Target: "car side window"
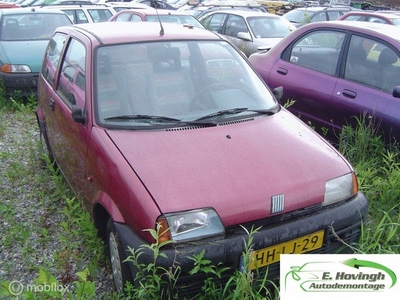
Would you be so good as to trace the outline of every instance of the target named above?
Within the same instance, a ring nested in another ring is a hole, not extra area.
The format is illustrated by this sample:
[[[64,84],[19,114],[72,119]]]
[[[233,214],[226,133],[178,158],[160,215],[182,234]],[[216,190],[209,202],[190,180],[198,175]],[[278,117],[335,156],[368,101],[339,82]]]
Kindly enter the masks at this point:
[[[387,24],[389,23],[385,20],[381,18],[375,17],[371,17],[369,20],[369,22],[378,23]]]
[[[388,93],[392,93],[393,88],[398,85],[400,85],[400,66],[399,55],[396,51],[385,44],[368,38],[354,35],[351,39],[346,60],[345,75],[345,79],[360,83]]]
[[[335,20],[339,18],[342,14],[338,11],[329,11],[327,13],[328,15],[328,19],[332,21],[333,20]]]
[[[319,12],[314,15],[311,21],[311,22],[315,22],[326,21],[327,19],[325,11],[321,12]]]
[[[61,98],[66,103],[70,106],[74,105],[78,105],[79,107],[84,108],[85,98],[85,69],[86,51],[84,45],[75,39],[71,39],[71,40],[66,50],[66,53],[63,61],[62,61],[59,84],[58,83],[57,91]]]
[[[249,32],[249,30],[243,18],[239,16],[231,15],[230,15],[227,20],[224,34],[233,37],[237,37],[238,33],[241,32]]]
[[[45,53],[45,56],[42,67],[41,72],[44,78],[52,85],[55,79],[57,67],[59,63],[61,52],[65,42],[67,35],[60,33],[56,33],[49,42],[48,46]]]
[[[108,10],[100,9],[89,9],[88,12],[95,23],[98,22],[104,22],[108,20],[108,19],[112,17],[112,13]]]
[[[345,33],[339,31],[321,30],[319,31],[315,31],[307,34],[293,44],[290,55],[287,56],[290,62],[304,67],[330,75],[335,75],[339,60],[339,56],[345,36]]]
[[[222,33],[222,30],[226,16],[226,14],[225,14],[215,13],[217,14],[213,14],[204,19],[203,25],[207,28],[206,29],[220,33]]]

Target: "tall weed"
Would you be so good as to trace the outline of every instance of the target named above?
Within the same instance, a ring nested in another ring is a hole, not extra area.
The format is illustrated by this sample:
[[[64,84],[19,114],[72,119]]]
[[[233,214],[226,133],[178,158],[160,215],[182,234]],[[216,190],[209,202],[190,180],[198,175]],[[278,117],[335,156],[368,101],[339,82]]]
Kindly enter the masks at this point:
[[[399,205],[400,199],[400,160],[398,144],[386,145],[382,136],[378,135],[376,128],[371,118],[367,118],[365,115],[358,120],[356,129],[349,126],[344,126],[340,136],[339,150],[353,165],[357,173],[360,189],[366,196],[369,201],[369,217],[366,223],[363,225],[359,248],[355,251],[363,253],[400,253],[400,237],[398,233],[398,229],[400,225]]]

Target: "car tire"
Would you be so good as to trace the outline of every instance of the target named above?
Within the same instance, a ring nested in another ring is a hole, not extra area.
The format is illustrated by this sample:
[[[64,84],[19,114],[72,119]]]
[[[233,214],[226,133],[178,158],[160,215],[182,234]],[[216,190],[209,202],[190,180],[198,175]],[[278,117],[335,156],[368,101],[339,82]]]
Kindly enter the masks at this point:
[[[116,231],[114,224],[114,221],[110,218],[107,224],[107,238],[109,254],[110,262],[113,275],[113,280],[114,290],[118,293],[123,293],[127,282],[132,282],[132,275],[128,263],[123,261],[127,258],[127,252],[123,250],[120,240],[119,235]]]

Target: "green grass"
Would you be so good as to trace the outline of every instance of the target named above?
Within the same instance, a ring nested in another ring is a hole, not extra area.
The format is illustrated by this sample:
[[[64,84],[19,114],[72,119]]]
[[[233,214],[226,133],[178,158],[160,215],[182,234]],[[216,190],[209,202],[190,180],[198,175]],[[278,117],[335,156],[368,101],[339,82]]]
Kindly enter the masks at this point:
[[[57,171],[43,165],[45,158],[40,156],[37,127],[33,110],[34,102],[31,98],[25,105],[15,101],[0,100],[0,142],[13,144],[11,149],[0,153],[0,162],[3,166],[0,170],[0,232],[0,255],[4,255],[16,245],[21,249],[21,253],[15,253],[12,260],[2,262],[0,277],[0,299],[17,299],[11,295],[8,288],[11,281],[19,278],[13,278],[16,268],[28,274],[31,281],[23,284],[56,284],[69,287],[68,291],[51,293],[37,292],[25,292],[19,299],[64,299],[70,297],[77,299],[99,299],[96,294],[97,278],[111,272],[105,254],[105,245],[98,237],[89,215],[74,196],[62,177]],[[399,209],[400,197],[400,158],[398,145],[385,145],[368,119],[360,118],[358,128],[345,127],[339,138],[339,150],[351,163],[357,172],[360,189],[364,192],[369,201],[369,216],[363,227],[359,247],[353,250],[357,253],[400,253],[400,236],[398,232],[400,221]],[[256,281],[249,272],[236,272],[224,286],[217,286],[213,278],[220,276],[225,270],[217,266],[213,266],[200,254],[191,258],[194,263],[193,273],[205,273],[208,279],[203,282],[203,292],[195,299],[279,299],[279,286],[266,290],[264,286],[267,279],[261,278]],[[141,290],[130,286],[127,297],[109,292],[105,294],[106,299],[127,299],[139,296],[143,299],[156,299],[161,296],[162,284],[156,264],[151,264],[152,276],[143,275],[144,282]],[[20,140],[13,140],[13,132],[19,126],[24,126],[27,138]],[[176,280],[179,276],[179,271],[164,270],[168,275],[168,282]],[[246,252],[252,248],[252,236],[256,233],[256,229],[248,233]],[[132,250],[130,260],[135,263],[135,255],[140,254],[140,249]],[[49,245],[58,245],[53,253],[48,253]],[[159,244],[151,245],[157,257]],[[58,222],[49,223],[55,214]],[[152,230],[152,235],[158,235],[157,231]],[[25,205],[29,197],[29,205]]]

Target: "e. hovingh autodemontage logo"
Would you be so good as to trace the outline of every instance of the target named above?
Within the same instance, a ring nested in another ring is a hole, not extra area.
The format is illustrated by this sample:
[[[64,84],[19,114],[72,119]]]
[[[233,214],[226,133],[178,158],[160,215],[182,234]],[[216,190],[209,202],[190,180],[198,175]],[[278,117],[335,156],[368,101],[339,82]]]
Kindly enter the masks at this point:
[[[364,295],[370,293],[385,292],[398,286],[396,274],[392,267],[399,258],[396,254],[393,257],[392,263],[382,263],[367,258],[363,259],[352,257],[345,255],[344,260],[330,261],[310,261],[297,265],[289,264],[284,272],[281,271],[281,294],[290,294],[295,291],[298,293],[305,293],[309,296],[318,293],[350,293],[355,296],[355,294],[360,293]],[[336,259],[341,258],[341,255],[336,255]],[[298,257],[304,258],[308,255],[303,255]],[[323,254],[318,258],[325,258]],[[292,262],[298,263],[299,259]]]

